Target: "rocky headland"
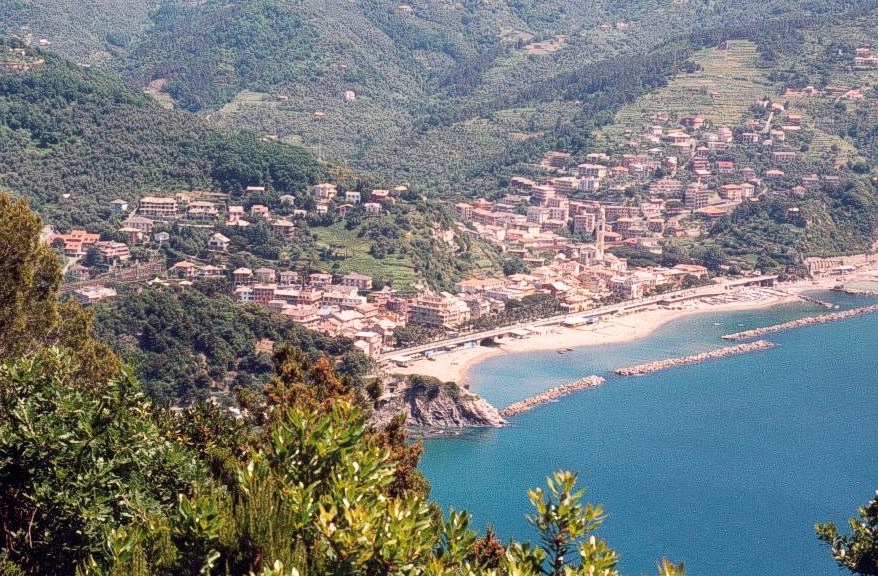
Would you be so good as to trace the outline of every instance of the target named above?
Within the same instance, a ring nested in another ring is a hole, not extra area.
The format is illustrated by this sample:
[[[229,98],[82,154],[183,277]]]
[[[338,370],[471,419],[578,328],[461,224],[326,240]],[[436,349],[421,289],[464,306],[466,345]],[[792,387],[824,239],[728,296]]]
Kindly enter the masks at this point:
[[[453,382],[444,382],[429,376],[410,375],[403,377],[395,376],[384,380],[384,389],[370,420],[377,426],[386,425],[394,415],[401,412],[405,414],[407,427],[414,432],[421,434],[440,433],[449,429],[470,428],[494,428],[502,426],[507,423],[495,407],[479,396]]]

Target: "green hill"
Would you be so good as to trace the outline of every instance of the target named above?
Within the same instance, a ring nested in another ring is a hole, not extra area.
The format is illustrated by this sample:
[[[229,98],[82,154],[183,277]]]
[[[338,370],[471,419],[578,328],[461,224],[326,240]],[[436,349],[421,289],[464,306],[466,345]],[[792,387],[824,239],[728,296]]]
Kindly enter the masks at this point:
[[[26,197],[51,222],[62,227],[77,225],[103,231],[113,198],[132,200],[158,189],[173,191],[203,187],[239,193],[248,185],[265,182],[278,192],[295,192],[316,181],[322,170],[309,153],[298,147],[264,142],[253,133],[223,131],[190,114],[164,110],[148,97],[115,78],[76,65],[57,56],[27,48],[13,42],[1,42],[0,47],[0,173],[0,185]]]
[[[606,113],[648,91],[685,61],[688,50],[706,45],[731,26],[750,31],[765,25],[822,16],[864,5],[858,2],[803,2],[788,0],[722,2],[648,0],[617,2],[570,3],[559,0],[531,3],[518,0],[429,2],[277,0],[134,3],[104,0],[96,6],[65,0],[44,6],[39,0],[0,3],[0,18],[9,33],[22,34],[20,26],[27,23],[36,38],[47,37],[55,48],[80,60],[114,68],[180,107],[201,113],[222,125],[276,135],[283,141],[306,144],[321,156],[398,179],[408,179],[439,189],[484,177],[483,186],[496,188],[498,174],[557,143],[581,146],[585,132]],[[76,21],[82,30],[69,30],[70,21]]]
[[[742,145],[739,135],[729,149],[711,154],[712,159],[731,161],[738,167],[752,167],[760,176],[770,169],[783,169],[783,177],[764,182],[765,196],[757,203],[745,203],[711,227],[709,236],[688,243],[694,256],[710,251],[725,262],[766,269],[781,269],[798,265],[803,257],[841,255],[872,250],[878,230],[878,191],[874,177],[878,147],[878,102],[873,88],[878,80],[878,67],[854,66],[857,49],[865,47],[878,30],[875,5],[863,5],[853,11],[816,18],[802,18],[753,30],[730,30],[726,33],[737,38],[690,53],[691,68],[668,78],[667,84],[648,92],[616,110],[609,123],[595,133],[591,146],[593,150],[618,153],[627,149],[627,142],[662,116],[675,120],[688,116],[702,116],[714,129],[724,125],[743,133],[746,121],[756,121],[757,131],[764,130],[760,141],[770,139],[770,128],[779,129],[796,116],[795,126],[782,131],[770,147]],[[771,160],[774,149],[795,152],[795,160],[780,166]],[[819,182],[802,187],[802,177],[817,174]],[[719,183],[740,182],[741,176],[728,176]],[[768,105],[781,106],[774,114]]]

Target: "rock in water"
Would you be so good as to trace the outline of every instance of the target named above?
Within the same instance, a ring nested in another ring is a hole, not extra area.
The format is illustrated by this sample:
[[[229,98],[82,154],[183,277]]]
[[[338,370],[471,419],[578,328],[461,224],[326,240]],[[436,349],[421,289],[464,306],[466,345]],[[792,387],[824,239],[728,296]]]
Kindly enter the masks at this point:
[[[396,377],[384,383],[385,390],[370,419],[376,427],[384,427],[396,413],[402,412],[407,416],[407,427],[426,433],[437,432],[457,428],[479,428],[504,426],[506,422],[495,407],[477,395],[459,386],[453,382],[442,382],[436,378],[414,375],[405,377]]]

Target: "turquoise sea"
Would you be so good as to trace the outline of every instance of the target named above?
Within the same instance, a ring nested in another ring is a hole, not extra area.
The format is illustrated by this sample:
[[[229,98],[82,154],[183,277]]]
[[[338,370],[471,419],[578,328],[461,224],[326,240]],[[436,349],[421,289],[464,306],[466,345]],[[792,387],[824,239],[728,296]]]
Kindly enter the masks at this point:
[[[542,484],[554,469],[578,471],[588,501],[603,504],[608,517],[599,533],[622,554],[620,569],[626,575],[653,574],[662,556],[685,563],[690,576],[805,576],[842,574],[813,533],[814,522],[830,520],[843,523],[878,490],[878,314],[768,335],[778,348],[632,378],[609,376],[605,386],[575,394],[516,417],[508,428],[428,440],[421,467],[433,486],[432,496],[444,508],[469,509],[478,528],[492,523],[502,538],[536,539],[523,517],[529,510],[525,490]],[[554,351],[493,358],[475,367],[468,378],[472,389],[499,406],[587,374],[605,374],[618,367],[709,350],[722,345],[719,335],[827,312],[803,302],[755,311],[690,316],[671,322],[646,339],[627,344],[584,348],[562,355]],[[875,303],[875,299],[830,293],[814,294],[847,308]]]

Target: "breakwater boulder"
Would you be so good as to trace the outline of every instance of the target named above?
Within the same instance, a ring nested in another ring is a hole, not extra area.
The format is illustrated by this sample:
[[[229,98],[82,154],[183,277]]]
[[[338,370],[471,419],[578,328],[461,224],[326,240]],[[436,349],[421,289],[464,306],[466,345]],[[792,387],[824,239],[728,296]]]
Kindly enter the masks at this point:
[[[668,359],[647,363],[625,368],[615,369],[615,374],[626,376],[641,375],[676,367],[693,364],[720,358],[773,348],[776,344],[764,340],[760,340],[755,342],[726,347],[707,352],[694,355]]]
[[[580,390],[596,387],[602,385],[606,380],[601,376],[591,375],[570,383],[555,387],[512,404],[500,411],[501,417],[510,417],[532,409],[538,406],[555,400],[559,398]]]
[[[804,318],[776,325],[744,331],[722,336],[722,340],[733,341],[746,340],[768,334],[812,325],[843,320],[862,315],[878,312],[878,305],[862,307],[840,312]]]

